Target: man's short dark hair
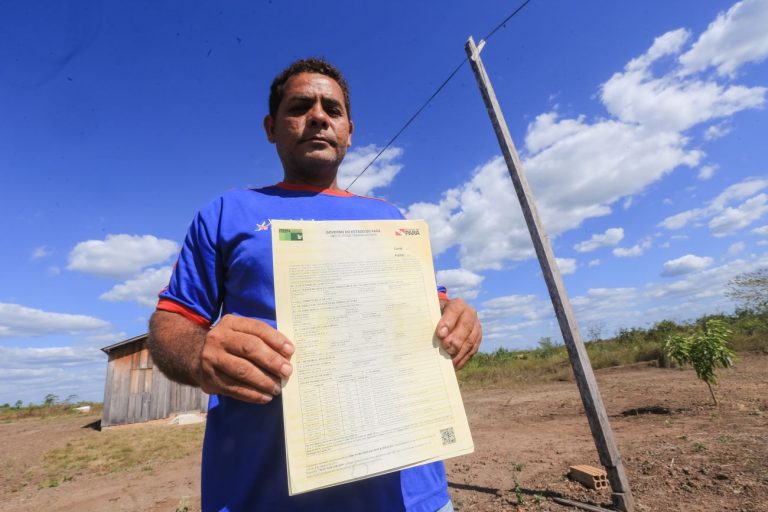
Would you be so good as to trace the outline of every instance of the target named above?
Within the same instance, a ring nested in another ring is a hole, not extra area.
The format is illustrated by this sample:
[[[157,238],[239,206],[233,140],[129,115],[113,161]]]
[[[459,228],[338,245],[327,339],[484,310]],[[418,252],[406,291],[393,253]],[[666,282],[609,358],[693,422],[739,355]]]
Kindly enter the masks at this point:
[[[271,85],[269,99],[269,114],[272,118],[276,117],[277,111],[284,95],[284,89],[288,79],[295,75],[302,73],[316,73],[328,76],[337,82],[343,93],[347,115],[351,120],[351,113],[348,82],[345,79],[340,70],[322,58],[309,58],[296,61],[290,65],[278,75],[276,76]]]

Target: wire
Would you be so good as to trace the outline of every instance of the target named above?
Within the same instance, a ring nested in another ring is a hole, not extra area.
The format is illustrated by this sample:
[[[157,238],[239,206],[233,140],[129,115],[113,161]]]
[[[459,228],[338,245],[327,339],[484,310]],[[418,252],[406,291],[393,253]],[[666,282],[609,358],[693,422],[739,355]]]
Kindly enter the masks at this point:
[[[449,76],[443,82],[437,89],[390,140],[366,166],[345,190],[346,192],[362,175],[383,153],[415,119],[428,105],[431,101],[445,86],[461,68],[467,60],[466,56]]]
[[[394,142],[402,133],[421,113],[429,104],[442,90],[468,60],[466,56],[435,91],[408,120],[376,155],[354,179],[345,189],[346,192],[378,159]],[[496,33],[501,28],[505,27],[507,23],[525,7],[531,0],[526,0],[500,23],[487,35],[482,39],[486,41]]]
[[[506,23],[512,19],[516,15],[531,1],[529,0],[525,0],[519,7],[500,23],[487,35],[482,39],[487,40],[491,37],[501,28],[506,26]]]

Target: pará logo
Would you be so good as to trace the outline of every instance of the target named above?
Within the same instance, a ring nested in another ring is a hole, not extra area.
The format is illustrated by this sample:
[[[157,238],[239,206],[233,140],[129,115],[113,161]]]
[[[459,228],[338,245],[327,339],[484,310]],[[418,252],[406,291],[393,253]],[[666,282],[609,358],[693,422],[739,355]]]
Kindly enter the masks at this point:
[[[395,235],[398,236],[419,236],[420,232],[418,228],[400,228],[395,231]]]

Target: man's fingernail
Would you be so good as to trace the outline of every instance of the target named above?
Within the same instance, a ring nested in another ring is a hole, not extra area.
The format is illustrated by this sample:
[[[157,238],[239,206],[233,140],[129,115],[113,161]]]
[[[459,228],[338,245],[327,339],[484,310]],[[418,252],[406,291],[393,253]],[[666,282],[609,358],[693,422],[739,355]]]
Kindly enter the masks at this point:
[[[447,326],[442,326],[439,330],[439,335],[442,337],[448,336],[447,335],[449,331]]]
[[[293,354],[295,349],[293,345],[289,343],[284,343],[282,349],[285,354],[289,356]]]
[[[276,396],[281,394],[281,387],[278,385],[276,385],[273,391],[273,395],[275,395]]]
[[[282,376],[287,378],[291,374],[292,370],[291,364],[285,363],[280,367],[280,372]]]

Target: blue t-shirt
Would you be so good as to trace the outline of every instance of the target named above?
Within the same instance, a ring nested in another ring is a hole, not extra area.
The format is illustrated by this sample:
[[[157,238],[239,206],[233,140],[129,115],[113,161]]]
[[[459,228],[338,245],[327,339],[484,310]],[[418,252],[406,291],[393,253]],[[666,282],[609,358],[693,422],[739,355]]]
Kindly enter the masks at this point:
[[[228,192],[200,211],[191,225],[168,288],[161,293],[158,309],[176,312],[201,325],[208,326],[222,315],[231,313],[261,320],[276,327],[270,219],[313,220],[359,220],[402,219],[400,211],[387,202],[343,192],[280,184],[275,186]],[[444,466],[439,462],[290,497],[288,493],[281,400],[279,396],[265,405],[250,404],[229,397],[212,395],[210,399],[203,453],[202,486],[202,509],[207,512],[296,511],[394,511],[433,512],[449,501]]]

